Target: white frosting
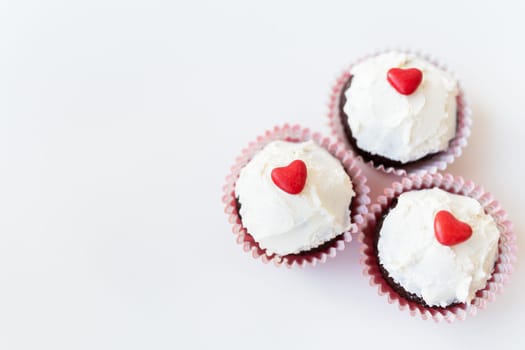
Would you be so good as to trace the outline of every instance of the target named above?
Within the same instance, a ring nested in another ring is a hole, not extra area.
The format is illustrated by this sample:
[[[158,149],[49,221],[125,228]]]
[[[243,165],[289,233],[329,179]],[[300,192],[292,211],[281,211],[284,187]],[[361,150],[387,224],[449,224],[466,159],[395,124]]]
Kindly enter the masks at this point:
[[[380,262],[394,280],[406,290],[420,296],[428,305],[444,307],[456,302],[468,303],[474,298],[476,291],[483,289],[491,275],[498,249],[499,231],[492,217],[485,213],[481,205],[473,198],[452,194],[440,189],[434,189],[405,192],[399,196],[397,205],[385,216],[378,243],[378,254]],[[434,235],[434,217],[439,210],[446,210],[452,213],[457,219],[471,225],[473,235],[467,240],[454,246],[446,246],[439,243]]]
[[[405,163],[422,158],[426,155],[447,149],[449,141],[455,136],[456,126],[456,97],[458,93],[457,81],[449,74],[429,62],[411,54],[396,52],[389,52],[366,60],[354,66],[350,71],[353,76],[350,87],[345,93],[347,100],[344,109],[350,128],[359,148],[374,154]],[[387,71],[393,67],[404,68],[419,68],[423,74],[422,82],[412,95],[401,95],[387,80]]]
[[[349,206],[354,193],[351,181],[340,162],[325,150],[312,141],[297,143],[281,141],[274,141],[258,152],[242,170],[236,184],[235,192],[241,205],[240,212],[243,224],[259,245],[270,253],[285,255],[311,249],[346,231],[351,227]],[[307,166],[307,178],[303,191],[296,195],[289,194],[278,188],[271,179],[271,172],[273,168],[286,166],[295,159],[301,159]]]

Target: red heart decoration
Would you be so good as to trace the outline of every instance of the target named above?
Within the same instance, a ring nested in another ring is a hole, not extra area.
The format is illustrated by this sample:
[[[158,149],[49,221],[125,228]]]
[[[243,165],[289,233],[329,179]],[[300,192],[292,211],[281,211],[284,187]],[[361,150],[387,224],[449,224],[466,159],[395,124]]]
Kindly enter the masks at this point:
[[[390,84],[401,94],[406,95],[410,95],[417,89],[421,82],[423,76],[422,71],[416,68],[410,68],[406,69],[398,68],[391,68],[387,73],[387,79]]]
[[[307,176],[307,169],[305,163],[301,160],[294,160],[288,166],[274,168],[271,173],[271,177],[276,186],[282,190],[290,194],[299,194],[303,189],[305,185]]]
[[[469,239],[472,234],[472,227],[466,223],[459,220],[451,213],[449,211],[441,210],[435,215],[434,224],[434,231],[436,238],[442,245],[451,246],[461,243]]]

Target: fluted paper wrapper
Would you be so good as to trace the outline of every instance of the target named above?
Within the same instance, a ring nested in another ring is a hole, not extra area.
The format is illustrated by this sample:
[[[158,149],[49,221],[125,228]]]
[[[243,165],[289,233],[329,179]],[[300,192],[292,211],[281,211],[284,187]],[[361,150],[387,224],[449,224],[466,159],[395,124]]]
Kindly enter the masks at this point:
[[[366,183],[366,177],[362,175],[355,158],[341,142],[333,142],[328,138],[322,136],[298,125],[291,126],[287,124],[281,127],[277,126],[258,137],[245,148],[237,158],[226,178],[226,183],[223,188],[224,194],[222,199],[225,206],[225,212],[228,216],[229,222],[233,225],[232,229],[237,241],[245,251],[250,253],[254,258],[260,258],[264,263],[272,262],[277,266],[284,265],[288,267],[310,265],[314,266],[319,263],[325,262],[328,257],[334,257],[337,251],[341,251],[352,240],[352,235],[359,231],[367,213],[367,207],[370,202],[368,195],[369,189]],[[351,221],[351,228],[325,243],[308,251],[282,256],[275,254],[269,254],[256,242],[243,225],[238,210],[235,192],[235,185],[241,170],[263,147],[274,140],[282,140],[296,142],[312,140],[325,149],[340,161],[351,179],[355,195],[352,200],[350,209]]]
[[[461,155],[463,149],[467,144],[467,139],[470,134],[470,129],[472,124],[471,111],[466,100],[465,95],[460,83],[458,82],[459,93],[456,98],[457,102],[457,118],[456,135],[449,143],[449,147],[445,150],[434,155],[428,158],[422,159],[406,166],[402,167],[386,167],[381,164],[376,164],[372,160],[364,163],[383,172],[394,174],[400,176],[405,176],[409,174],[422,174],[426,172],[433,173],[445,170],[448,165],[453,163],[455,159]],[[365,56],[357,60],[341,73],[337,79],[331,91],[328,104],[328,111],[329,125],[333,135],[355,153],[358,158],[364,162],[363,158],[359,154],[348,141],[341,118],[340,108],[339,110],[340,98],[344,87],[351,75],[352,67],[361,62],[377,55],[391,51],[397,51],[414,54],[432,63],[438,67],[452,74],[444,65],[427,55],[409,50],[386,50]]]
[[[469,315],[474,315],[480,310],[486,308],[487,304],[495,299],[496,294],[501,293],[504,285],[508,282],[516,259],[517,244],[512,224],[507,218],[507,213],[501,208],[500,203],[481,187],[476,185],[471,181],[467,181],[460,177],[455,177],[449,174],[427,174],[422,176],[414,175],[403,178],[401,182],[394,182],[390,188],[385,189],[384,195],[378,197],[377,202],[371,205],[368,213],[366,222],[358,238],[362,245],[361,250],[362,257],[361,262],[364,266],[363,274],[369,278],[370,285],[378,289],[378,294],[386,297],[389,303],[395,304],[402,310],[408,310],[411,315],[418,315],[424,319],[451,322],[455,320],[463,320]],[[376,246],[377,224],[392,202],[393,198],[398,197],[401,193],[413,190],[423,189],[437,187],[452,193],[463,195],[476,199],[482,206],[487,214],[491,215],[494,219],[500,232],[500,237],[498,245],[498,255],[492,276],[488,281],[485,288],[477,292],[475,298],[468,304],[457,304],[444,308],[428,307],[408,300],[398,294],[385,280],[380,271]]]

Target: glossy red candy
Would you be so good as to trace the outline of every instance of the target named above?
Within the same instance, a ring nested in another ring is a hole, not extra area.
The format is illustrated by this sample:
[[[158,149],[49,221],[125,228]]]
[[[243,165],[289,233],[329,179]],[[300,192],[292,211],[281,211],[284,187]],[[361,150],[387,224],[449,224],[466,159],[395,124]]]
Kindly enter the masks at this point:
[[[422,80],[423,75],[420,69],[414,68],[409,68],[405,69],[399,68],[391,68],[387,73],[387,79],[390,84],[401,94],[406,95],[410,95],[417,89],[420,84]]]
[[[290,194],[299,194],[303,189],[305,185],[307,176],[307,169],[305,163],[301,160],[294,160],[288,166],[274,168],[271,173],[271,177],[273,182],[282,190]]]
[[[472,229],[470,225],[457,219],[453,214],[445,210],[441,210],[435,215],[434,222],[434,230],[436,238],[442,245],[451,246],[461,243],[469,239],[472,234]]]

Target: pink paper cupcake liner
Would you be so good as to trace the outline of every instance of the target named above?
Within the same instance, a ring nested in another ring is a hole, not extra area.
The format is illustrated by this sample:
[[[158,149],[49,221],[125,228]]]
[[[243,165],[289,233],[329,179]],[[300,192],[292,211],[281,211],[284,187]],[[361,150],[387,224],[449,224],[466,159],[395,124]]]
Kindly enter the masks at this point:
[[[403,167],[386,167],[381,164],[375,164],[372,160],[364,163],[383,172],[401,176],[412,174],[434,173],[445,170],[448,165],[453,163],[455,159],[462,154],[462,149],[466,146],[472,123],[471,111],[460,83],[458,82],[459,93],[456,98],[457,102],[457,127],[455,137],[450,141],[448,149],[438,153],[427,159],[423,159],[407,166]],[[353,63],[345,70],[341,74],[337,79],[331,91],[328,104],[328,111],[329,125],[333,133],[339,141],[344,143],[348,148],[352,149],[358,158],[364,162],[363,158],[359,154],[348,141],[344,131],[339,109],[340,97],[344,86],[347,82],[351,75],[350,72],[353,66],[367,59],[393,50],[384,50],[363,57],[357,60]],[[434,64],[438,67],[452,74],[450,70],[444,65],[427,55],[409,50],[395,50],[397,51],[414,54]]]
[[[353,234],[358,233],[368,211],[367,207],[370,202],[368,195],[370,189],[366,184],[366,177],[362,175],[354,157],[341,142],[331,142],[329,138],[323,137],[318,133],[312,133],[309,129],[296,125],[291,126],[286,124],[281,127],[277,126],[258,137],[245,148],[237,158],[226,178],[226,183],[223,188],[224,193],[222,200],[225,205],[225,212],[228,216],[229,222],[233,224],[232,230],[236,238],[237,243],[241,244],[244,250],[251,253],[254,258],[260,258],[264,263],[273,262],[276,266],[285,265],[289,267],[310,265],[314,266],[318,263],[324,263],[328,257],[334,257],[337,251],[343,250],[346,244],[350,242]],[[235,193],[235,185],[241,170],[251,159],[258,152],[266,145],[274,140],[283,140],[299,142],[312,140],[327,150],[335,157],[340,160],[351,179],[356,194],[352,201],[350,210],[351,214],[351,229],[310,251],[282,256],[275,254],[267,254],[247,231],[243,225],[238,211]]]
[[[422,175],[413,175],[404,178],[399,182],[394,182],[391,187],[384,190],[384,195],[378,197],[377,202],[371,205],[366,222],[358,238],[362,245],[361,250],[362,257],[361,262],[364,266],[363,274],[369,277],[369,284],[377,288],[379,295],[385,295],[390,304],[397,304],[400,310],[408,310],[412,316],[418,315],[425,319],[432,319],[437,322],[441,321],[452,322],[456,320],[463,320],[469,315],[475,315],[478,311],[486,308],[487,304],[495,299],[496,294],[501,293],[504,285],[508,283],[516,258],[517,245],[512,223],[507,218],[507,214],[501,207],[499,202],[494,199],[492,195],[470,181],[466,181],[461,177],[455,177],[449,174],[428,174]],[[482,206],[487,214],[493,217],[501,234],[498,246],[498,256],[492,276],[484,289],[477,292],[475,297],[470,304],[463,304],[455,305],[445,308],[437,308],[429,307],[407,300],[398,294],[384,279],[379,269],[379,264],[375,246],[376,226],[383,214],[391,205],[393,198],[398,197],[401,193],[418,189],[432,188],[437,187],[452,193],[468,196],[477,200]]]

